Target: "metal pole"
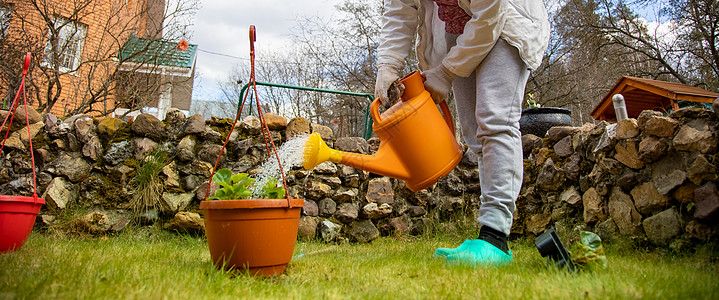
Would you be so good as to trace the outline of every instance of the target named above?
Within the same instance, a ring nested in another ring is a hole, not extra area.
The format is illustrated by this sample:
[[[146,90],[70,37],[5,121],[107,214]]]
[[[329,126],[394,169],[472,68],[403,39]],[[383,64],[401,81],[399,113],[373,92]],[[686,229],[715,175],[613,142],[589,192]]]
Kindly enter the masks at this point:
[[[281,84],[262,82],[255,82],[257,85],[273,87],[285,88],[308,91],[354,96],[363,97],[367,98],[369,101],[366,107],[365,116],[365,124],[364,129],[363,138],[368,139],[371,137],[372,120],[369,111],[371,102],[374,101],[374,95],[367,93],[359,93],[316,88],[297,86]],[[249,83],[243,86],[240,92],[240,101],[244,98],[244,94],[246,93],[249,86]],[[238,106],[238,113],[239,111],[239,104]]]
[[[612,98],[614,108],[616,117],[616,121],[618,122],[624,119],[628,118],[626,107],[626,105],[624,97],[620,94],[615,94]]]

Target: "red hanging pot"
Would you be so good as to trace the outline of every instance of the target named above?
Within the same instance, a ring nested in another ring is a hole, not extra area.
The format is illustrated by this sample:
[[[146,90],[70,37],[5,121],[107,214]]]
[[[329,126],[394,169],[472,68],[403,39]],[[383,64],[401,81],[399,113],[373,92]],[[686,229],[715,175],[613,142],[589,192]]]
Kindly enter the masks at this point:
[[[24,244],[32,229],[37,215],[42,205],[45,204],[45,200],[41,198],[22,196],[16,196],[0,195],[0,253],[13,251],[18,249]]]
[[[45,204],[45,200],[37,196],[37,190],[35,169],[34,154],[32,143],[32,136],[29,129],[29,120],[27,110],[27,103],[25,95],[25,79],[29,68],[31,57],[30,51],[25,56],[21,83],[17,93],[11,105],[9,112],[0,126],[0,129],[7,128],[6,132],[0,145],[0,153],[3,149],[6,141],[14,118],[19,101],[20,95],[22,95],[25,107],[25,118],[32,165],[33,177],[33,195],[30,197],[24,196],[0,195],[0,253],[12,251],[19,249],[24,243],[32,230],[36,217],[39,212],[41,206]]]

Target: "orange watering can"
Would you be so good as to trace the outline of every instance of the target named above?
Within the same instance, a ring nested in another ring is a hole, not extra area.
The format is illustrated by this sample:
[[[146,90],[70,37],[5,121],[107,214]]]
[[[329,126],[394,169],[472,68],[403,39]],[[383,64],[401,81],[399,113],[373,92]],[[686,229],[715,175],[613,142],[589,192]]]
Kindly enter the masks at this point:
[[[430,187],[441,177],[447,175],[461,160],[463,153],[455,138],[453,121],[446,102],[441,102],[442,115],[424,87],[422,75],[418,72],[414,72],[399,81],[406,87],[400,101],[383,113],[379,113],[380,99],[375,99],[369,108],[374,122],[373,129],[380,140],[379,150],[373,155],[366,155],[335,150],[328,147],[317,133],[311,134],[305,146],[303,165],[305,169],[311,170],[317,165],[327,160],[388,177],[404,180],[410,190],[416,191]]]

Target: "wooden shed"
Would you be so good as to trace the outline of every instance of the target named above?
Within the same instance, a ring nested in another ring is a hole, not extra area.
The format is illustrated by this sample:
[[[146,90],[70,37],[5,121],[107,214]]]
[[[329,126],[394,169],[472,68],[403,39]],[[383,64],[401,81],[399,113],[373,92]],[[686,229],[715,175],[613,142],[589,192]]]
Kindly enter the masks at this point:
[[[623,94],[627,108],[627,115],[631,118],[637,118],[643,110],[650,110],[665,111],[669,109],[679,109],[678,101],[687,101],[711,104],[719,95],[719,94],[699,88],[683,84],[663,81],[639,78],[635,77],[623,76],[594,109],[591,113],[594,119],[602,121],[603,120],[615,122],[616,118],[612,98],[616,94]]]

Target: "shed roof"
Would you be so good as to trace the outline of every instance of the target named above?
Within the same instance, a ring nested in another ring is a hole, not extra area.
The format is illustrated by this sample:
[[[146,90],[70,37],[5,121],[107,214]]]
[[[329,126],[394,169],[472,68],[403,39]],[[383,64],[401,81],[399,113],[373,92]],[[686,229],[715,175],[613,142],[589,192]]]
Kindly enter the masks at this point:
[[[683,84],[635,77],[623,76],[594,109],[591,114],[595,119],[599,120],[616,121],[616,117],[612,100],[613,95],[618,94],[622,94],[625,100],[628,118],[636,118],[644,110],[651,110],[664,111],[670,108],[675,109],[679,108],[678,101],[687,101],[705,103],[712,103],[719,95],[719,94],[699,88]]]
[[[119,60],[129,62],[142,64],[147,63],[160,66],[187,68],[193,68],[194,62],[196,56],[197,44],[189,44],[189,47],[184,51],[177,49],[177,42],[173,42],[159,39],[151,39],[139,37],[132,35],[119,51]]]

